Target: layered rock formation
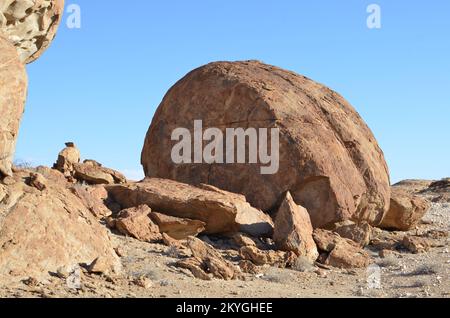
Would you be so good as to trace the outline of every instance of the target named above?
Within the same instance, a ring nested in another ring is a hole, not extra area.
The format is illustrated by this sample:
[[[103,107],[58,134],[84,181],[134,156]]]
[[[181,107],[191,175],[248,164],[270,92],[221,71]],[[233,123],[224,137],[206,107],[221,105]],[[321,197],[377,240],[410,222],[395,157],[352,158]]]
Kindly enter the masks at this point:
[[[106,188],[114,200],[125,209],[147,204],[152,210],[171,216],[201,221],[205,223],[206,233],[213,234],[241,231],[257,236],[268,236],[272,234],[273,226],[272,219],[261,211],[254,208],[246,201],[245,197],[211,187],[201,188],[169,180],[159,179],[147,179],[142,182],[119,185],[107,186]]]
[[[30,63],[39,58],[48,47],[55,36],[64,11],[64,0],[2,0],[0,4],[0,30],[7,36],[9,40],[16,48],[21,62],[26,63]]]
[[[320,227],[348,219],[368,222],[373,225],[379,225],[389,206],[390,192],[389,174],[383,154],[370,130],[352,106],[335,92],[320,84],[292,72],[254,61],[244,62],[226,62],[212,63],[191,72],[170,89],[157,111],[147,134],[141,160],[146,175],[150,177],[167,178],[191,184],[207,183],[228,191],[244,194],[252,205],[265,211],[275,209],[284,192],[290,191],[296,203],[305,207],[310,214],[314,227]],[[203,120],[203,129],[218,128],[226,135],[226,128],[280,128],[279,172],[273,175],[262,175],[260,171],[262,164],[175,164],[171,158],[172,147],[176,144],[170,137],[176,128],[187,128],[194,137],[194,120]]]

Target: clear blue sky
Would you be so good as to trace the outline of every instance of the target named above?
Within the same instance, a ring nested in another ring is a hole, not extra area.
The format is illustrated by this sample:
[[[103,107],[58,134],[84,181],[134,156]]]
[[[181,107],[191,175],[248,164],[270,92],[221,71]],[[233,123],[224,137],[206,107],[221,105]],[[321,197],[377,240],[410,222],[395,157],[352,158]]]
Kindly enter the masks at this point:
[[[84,158],[92,158],[135,177],[141,173],[140,154],[145,135],[155,110],[166,92],[175,82],[192,69],[212,61],[256,59],[301,73],[334,89],[347,98],[369,124],[384,151],[391,171],[392,182],[407,178],[439,179],[450,175],[450,0],[419,1],[401,0],[345,0],[288,1],[240,0],[215,1],[207,0],[140,0],[120,1],[94,0],[66,0],[66,5],[77,3],[82,9],[82,29],[69,29],[63,21],[56,39],[40,60],[28,66],[30,84],[25,116],[21,128],[16,158],[36,164],[52,165],[65,141],[76,141]],[[366,7],[372,3],[380,4],[382,11],[382,29],[369,30],[366,25]]]

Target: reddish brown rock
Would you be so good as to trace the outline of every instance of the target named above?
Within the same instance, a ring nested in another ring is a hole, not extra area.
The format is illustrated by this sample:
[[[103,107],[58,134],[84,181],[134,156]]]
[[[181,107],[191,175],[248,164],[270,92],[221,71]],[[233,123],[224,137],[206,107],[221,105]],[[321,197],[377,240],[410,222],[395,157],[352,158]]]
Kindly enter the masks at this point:
[[[242,272],[255,275],[263,273],[262,272],[261,267],[260,267],[256,265],[252,262],[247,260],[243,260],[239,262],[239,266]]]
[[[324,264],[327,265],[339,268],[366,268],[370,263],[370,256],[355,242],[349,239],[342,238],[336,233],[330,231],[319,229],[315,229],[313,236],[317,246],[321,252],[325,252],[321,259]]]
[[[272,234],[273,225],[269,216],[250,206],[243,196],[237,195],[223,191],[208,190],[169,180],[152,178],[140,182],[106,187],[111,196],[124,208],[133,207],[144,204],[159,212],[172,216],[197,220],[206,223],[206,233],[213,234],[241,231],[256,236],[267,236]]]
[[[296,203],[306,208],[310,214],[313,226],[320,227],[349,219],[364,221],[378,226],[389,206],[390,186],[388,170],[381,150],[371,131],[351,105],[337,93],[307,78],[279,68],[253,61],[241,62],[221,62],[209,64],[191,72],[170,89],[157,111],[147,134],[141,157],[146,176],[171,179],[191,184],[207,183],[228,191],[244,194],[252,206],[267,211],[274,209],[284,193],[290,191]],[[187,128],[193,137],[194,120],[203,120],[203,130],[210,128],[219,128],[226,136],[226,128],[280,128],[280,159],[278,172],[272,175],[261,175],[261,164],[175,164],[171,157],[173,146],[177,143],[170,138],[176,128]]]
[[[12,175],[12,162],[14,157],[16,142],[19,130],[19,126],[24,109],[27,91],[27,77],[24,65],[20,61],[17,53],[14,47],[4,38],[0,35],[0,181],[3,177]]]
[[[72,267],[82,263],[90,264],[100,256],[111,271],[120,271],[120,261],[115,253],[107,231],[97,221],[84,206],[81,201],[68,190],[48,180],[45,191],[41,191],[20,181],[10,186],[0,186],[0,280],[19,280],[30,276],[47,278],[50,272],[56,273],[58,269],[63,266]],[[14,272],[14,278],[9,274]]]
[[[243,260],[247,260],[252,262],[256,265],[260,266],[267,265],[274,266],[282,268],[288,267],[292,265],[297,257],[294,252],[287,252],[268,250],[261,250],[254,246],[245,246],[240,249],[240,255]]]
[[[347,238],[357,243],[362,247],[369,245],[371,239],[372,231],[372,227],[366,222],[356,223],[350,220],[337,223],[333,226],[333,231],[338,234],[343,238]]]
[[[118,231],[124,235],[130,236],[136,239],[141,241],[148,242],[156,241],[162,239],[158,226],[155,224],[153,222],[150,218],[151,209],[145,205],[140,205],[139,207],[126,209],[120,212],[117,217],[115,221],[115,226]]]
[[[39,166],[35,168],[36,173],[40,174],[53,183],[65,188],[69,185],[66,178],[63,173],[57,170],[44,166]]]
[[[187,243],[188,248],[192,251],[192,258],[178,262],[177,265],[180,267],[189,269],[195,277],[206,280],[211,279],[211,276],[215,278],[227,280],[238,279],[240,276],[240,271],[231,263],[223,258],[221,254],[210,245],[194,237],[189,237]]]
[[[47,187],[47,181],[44,176],[38,173],[31,173],[30,176],[30,186],[34,187],[39,190],[42,191],[44,191]]]
[[[168,234],[171,237],[177,240],[182,240],[187,238],[190,236],[196,236],[205,230],[205,223],[201,221],[188,219],[179,218],[165,215],[160,213],[152,212],[150,216],[153,222],[158,225],[160,232]]]
[[[212,275],[208,273],[202,268],[203,266],[203,262],[199,259],[192,257],[191,258],[183,259],[179,261],[175,264],[177,267],[186,269],[190,271],[194,277],[203,280],[207,280],[207,281],[212,279]]]
[[[425,238],[407,235],[403,239],[402,243],[403,247],[415,254],[423,253],[428,251],[432,246],[430,240]]]
[[[64,0],[2,0],[0,4],[0,28],[9,39],[12,44],[16,46],[20,58],[23,63],[30,63],[37,59],[48,47],[55,36],[64,11]]]
[[[93,160],[86,160],[81,164],[73,164],[74,176],[78,181],[85,182],[92,185],[101,184],[117,184],[126,183],[126,177],[119,172],[109,168],[104,167],[99,163]]]
[[[65,147],[59,154],[56,162],[53,167],[55,169],[59,171],[65,175],[63,176],[70,177],[74,174],[74,165],[80,163],[80,152],[73,142],[67,142]]]
[[[382,228],[394,230],[407,231],[416,227],[419,223],[430,207],[430,203],[426,200],[417,196],[411,195],[404,191],[393,188],[391,195],[391,201],[390,208],[383,220],[380,226]]]
[[[254,239],[242,233],[235,233],[232,237],[233,241],[240,247],[251,246],[257,246],[257,244]]]
[[[70,191],[77,196],[96,218],[101,219],[110,216],[113,212],[107,207],[108,195],[106,189],[102,186],[91,186],[75,185],[70,188]]]
[[[319,255],[316,245],[312,236],[313,234],[313,229],[309,215],[307,210],[295,203],[290,193],[288,191],[278,210],[275,221],[273,239],[278,249],[285,251],[292,251],[298,256],[302,256],[314,262],[316,261]]]

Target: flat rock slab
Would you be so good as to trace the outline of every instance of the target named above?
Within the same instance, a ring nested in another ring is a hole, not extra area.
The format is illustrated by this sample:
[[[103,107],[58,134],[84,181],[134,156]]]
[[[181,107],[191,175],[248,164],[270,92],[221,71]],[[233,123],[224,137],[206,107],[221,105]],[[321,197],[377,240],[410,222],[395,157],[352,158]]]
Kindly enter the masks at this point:
[[[207,234],[215,234],[233,232],[244,232],[254,236],[270,236],[273,230],[273,224],[271,218],[263,212],[252,207],[243,196],[227,192],[211,187],[193,186],[166,179],[149,178],[141,182],[107,186],[105,187],[114,200],[124,208],[136,207],[142,205],[147,205],[153,210],[171,216],[196,220],[204,222]]]

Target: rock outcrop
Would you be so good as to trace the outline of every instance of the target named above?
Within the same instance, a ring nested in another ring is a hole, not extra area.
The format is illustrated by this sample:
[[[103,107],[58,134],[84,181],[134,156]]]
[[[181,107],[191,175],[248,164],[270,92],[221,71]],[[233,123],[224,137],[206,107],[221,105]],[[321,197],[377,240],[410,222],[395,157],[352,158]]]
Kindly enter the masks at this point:
[[[74,164],[73,168],[74,170],[74,178],[81,182],[85,182],[92,185],[99,184],[115,184],[126,183],[126,177],[119,172],[109,168],[104,167],[99,163],[93,160],[86,160],[81,164]]]
[[[121,233],[125,235],[130,236],[141,241],[148,242],[156,241],[162,239],[159,228],[150,218],[151,209],[147,205],[142,205],[137,207],[126,209],[120,212],[117,217],[115,221],[115,228]]]
[[[24,65],[20,61],[17,53],[13,45],[0,35],[0,179],[5,176],[12,176],[12,163],[15,151],[16,142],[21,118],[23,113],[27,92],[27,85],[28,81]]]
[[[48,47],[54,38],[63,14],[64,8],[64,0],[2,0],[0,4],[0,29],[16,48],[19,56],[22,63],[30,63],[39,58]]]
[[[279,68],[254,61],[241,62],[221,62],[209,64],[191,72],[170,89],[156,112],[146,137],[141,159],[147,177],[167,178],[190,184],[206,183],[231,192],[243,194],[253,206],[267,212],[274,209],[284,193],[290,191],[296,203],[308,209],[314,227],[321,227],[348,219],[366,221],[372,225],[379,225],[389,206],[390,194],[389,174],[383,153],[371,131],[351,105],[334,91],[307,78]],[[272,175],[262,175],[260,168],[266,166],[260,161],[256,164],[195,163],[175,164],[171,157],[173,146],[177,143],[170,137],[176,128],[185,128],[194,136],[194,120],[202,120],[203,129],[218,128],[225,137],[227,128],[279,129],[279,171]]]
[[[250,206],[243,196],[223,191],[211,187],[201,188],[169,180],[150,178],[138,183],[133,183],[121,185],[106,186],[107,190],[113,199],[124,208],[136,207],[142,205],[147,205],[154,211],[176,217],[202,221],[205,225],[207,234],[216,234],[241,231],[254,236],[268,236],[272,234],[273,224],[269,216]]]
[[[290,193],[288,191],[277,213],[275,221],[273,239],[278,249],[285,251],[292,251],[298,256],[302,256],[308,259],[312,262],[316,261],[319,255],[316,245],[313,238],[313,228],[307,210],[295,203]]]
[[[100,257],[111,272],[120,270],[120,262],[115,253],[106,229],[101,226],[79,199],[68,190],[48,180],[41,175],[39,183],[45,183],[46,187],[41,189],[25,184],[33,180],[32,174],[26,171],[14,174],[14,183],[8,186],[0,185],[0,280],[5,279],[21,280],[30,276],[35,277],[48,277],[49,272],[56,273],[57,269],[62,266],[72,267],[81,264],[90,264],[96,259]]]
[[[53,167],[55,169],[59,171],[64,174],[68,179],[73,175],[74,171],[74,165],[80,163],[81,155],[79,150],[73,142],[67,142],[65,147],[59,154],[56,162]]]
[[[383,220],[380,227],[393,230],[406,231],[413,229],[417,226],[430,207],[430,205],[428,201],[420,197],[408,193],[393,187],[391,195],[391,201],[390,208]]]
[[[109,168],[103,167],[103,165],[94,160],[85,160],[80,164],[81,157],[80,152],[73,142],[67,142],[65,147],[59,154],[56,162],[53,167],[55,169],[61,172],[71,182],[76,182],[85,183],[89,185],[115,184],[126,183],[127,179],[123,174],[115,170]]]

